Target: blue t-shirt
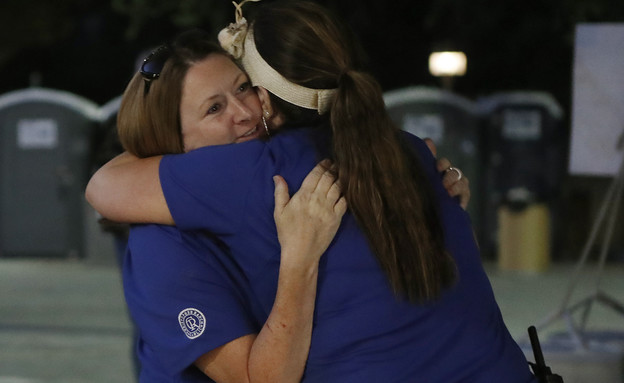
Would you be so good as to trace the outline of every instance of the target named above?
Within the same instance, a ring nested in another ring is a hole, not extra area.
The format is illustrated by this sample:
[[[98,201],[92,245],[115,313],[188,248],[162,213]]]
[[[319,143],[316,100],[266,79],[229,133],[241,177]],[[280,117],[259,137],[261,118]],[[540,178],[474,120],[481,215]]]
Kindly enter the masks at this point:
[[[347,213],[333,242],[321,259],[312,341],[303,382],[441,382],[494,382],[519,383],[536,382],[524,356],[505,326],[488,279],[483,269],[468,215],[447,193],[435,168],[435,160],[423,141],[406,133],[404,137],[415,148],[437,195],[448,250],[454,257],[458,270],[458,282],[434,302],[419,306],[396,298],[367,241],[351,214]],[[169,208],[176,223],[183,230],[208,229],[226,243],[249,282],[260,310],[255,313],[261,324],[270,312],[276,292],[280,254],[273,214],[274,200],[272,175],[279,174],[285,178],[292,193],[296,191],[305,177],[320,159],[313,129],[301,128],[283,132],[266,142],[258,140],[241,144],[198,149],[187,154],[164,156],[160,166],[160,180]]]
[[[214,382],[192,365],[195,360],[207,352],[239,337],[259,331],[258,323],[253,320],[245,278],[231,258],[230,254],[219,242],[200,232],[181,232],[175,227],[156,225],[136,225],[131,228],[123,269],[124,292],[130,313],[139,330],[137,350],[141,364],[140,382],[149,383],[194,382]]]

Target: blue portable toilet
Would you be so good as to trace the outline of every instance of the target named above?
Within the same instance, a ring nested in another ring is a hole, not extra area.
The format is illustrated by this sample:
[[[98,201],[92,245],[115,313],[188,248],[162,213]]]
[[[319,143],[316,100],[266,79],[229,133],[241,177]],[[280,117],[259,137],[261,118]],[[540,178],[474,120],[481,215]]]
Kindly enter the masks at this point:
[[[464,97],[442,89],[422,86],[413,86],[390,91],[384,93],[384,101],[391,118],[400,128],[421,138],[431,138],[436,145],[438,157],[447,157],[453,165],[461,169],[470,181],[471,197],[468,208],[477,237],[481,236],[481,201],[482,157],[480,124],[475,104],[471,100]]]
[[[88,179],[91,138],[96,128],[100,113],[97,105],[89,100],[65,91],[40,88],[29,88],[0,95],[0,256],[53,256],[80,257],[84,256],[83,202],[84,188]]]
[[[551,225],[556,224],[552,212],[552,203],[565,171],[565,151],[567,136],[562,122],[563,110],[551,94],[538,91],[518,91],[497,93],[477,100],[478,111],[482,118],[486,132],[485,149],[487,153],[485,183],[486,187],[485,224],[490,237],[486,240],[485,247],[497,248],[499,266],[504,269],[543,271],[550,265],[551,239]]]

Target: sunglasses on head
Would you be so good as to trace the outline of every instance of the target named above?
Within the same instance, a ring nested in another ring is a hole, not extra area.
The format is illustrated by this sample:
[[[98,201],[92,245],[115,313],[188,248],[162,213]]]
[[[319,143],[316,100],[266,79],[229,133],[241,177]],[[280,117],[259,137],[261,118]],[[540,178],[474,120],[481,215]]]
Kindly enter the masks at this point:
[[[140,71],[145,83],[145,89],[144,93],[147,94],[152,80],[158,79],[167,60],[171,55],[171,48],[167,45],[162,45],[153,51],[144,59],[140,69]]]

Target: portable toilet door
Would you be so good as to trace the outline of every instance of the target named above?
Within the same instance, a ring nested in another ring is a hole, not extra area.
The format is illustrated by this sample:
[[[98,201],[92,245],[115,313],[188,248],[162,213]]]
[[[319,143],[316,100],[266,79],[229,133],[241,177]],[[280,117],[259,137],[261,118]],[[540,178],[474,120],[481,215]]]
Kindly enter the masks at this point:
[[[467,209],[470,215],[477,237],[481,237],[481,175],[482,171],[481,144],[481,132],[476,107],[472,101],[462,96],[441,89],[422,86],[413,86],[389,91],[384,93],[384,101],[389,114],[395,123],[403,130],[422,138],[431,138],[436,145],[438,157],[447,157],[453,165],[461,169],[470,181],[471,198]]]
[[[0,256],[63,256],[76,257],[84,255],[83,209],[84,189],[87,180],[91,136],[95,128],[100,110],[95,103],[73,94],[57,90],[38,88],[31,88],[3,94],[0,98]]]
[[[485,202],[485,226],[489,235],[485,240],[483,246],[496,252],[500,268],[538,272],[545,271],[549,265],[553,246],[561,225],[558,221],[557,202],[562,181],[565,174],[567,135],[563,124],[564,110],[551,94],[540,91],[502,92],[479,98],[476,103],[486,131]]]

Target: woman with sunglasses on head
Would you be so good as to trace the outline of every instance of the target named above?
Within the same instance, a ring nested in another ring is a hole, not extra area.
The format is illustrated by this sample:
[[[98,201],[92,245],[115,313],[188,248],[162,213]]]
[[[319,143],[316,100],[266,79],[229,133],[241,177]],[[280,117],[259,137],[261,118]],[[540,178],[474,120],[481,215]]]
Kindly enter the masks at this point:
[[[280,381],[294,370],[298,380],[307,357],[316,289],[316,276],[319,258],[331,241],[346,209],[346,204],[325,165],[321,164],[313,169],[296,194],[290,200],[286,185],[280,178],[276,179],[274,216],[281,247],[276,255],[280,261],[279,287],[275,295],[275,307],[258,315],[251,287],[222,240],[203,232],[183,232],[172,226],[152,225],[132,225],[123,270],[124,291],[130,312],[139,330],[138,352],[141,363],[140,381],[149,383],[177,381],[190,382],[217,381],[221,382]],[[140,157],[163,153],[181,153],[203,146],[246,142],[264,136],[267,132],[258,129],[261,112],[260,102],[247,77],[222,48],[211,42],[205,32],[191,31],[179,35],[172,45],[162,46],[146,58],[140,72],[129,83],[123,97],[118,116],[119,137],[125,148]]]
[[[352,214],[347,214],[327,254],[320,260],[315,322],[303,381],[375,382],[380,381],[532,381],[524,357],[507,332],[481,264],[466,214],[444,191],[432,157],[423,142],[394,128],[384,110],[380,91],[372,79],[359,71],[341,32],[327,15],[312,4],[297,2],[284,6],[268,5],[263,23],[261,8],[253,26],[253,32],[242,36],[246,55],[261,52],[260,60],[242,60],[254,83],[292,104],[268,102],[266,90],[260,89],[269,122],[285,122],[270,141],[251,141],[240,144],[198,149],[183,155],[137,161],[124,157],[106,167],[94,182],[104,182],[109,192],[117,187],[122,191],[112,198],[90,195],[90,199],[103,214],[120,220],[172,222],[169,207],[179,227],[190,230],[209,230],[231,249],[234,262],[239,265],[259,304],[258,316],[270,312],[278,285],[279,248],[272,222],[272,174],[282,174],[292,187],[298,185],[320,157],[332,156]],[[303,46],[308,54],[289,63],[306,63],[292,73],[272,60],[269,52],[275,47],[277,53],[298,53]],[[148,216],[135,206],[136,194],[147,197]],[[265,35],[273,27],[285,27],[270,38]],[[321,75],[316,77],[297,78],[307,70]],[[271,67],[287,79],[272,76]],[[134,171],[143,178],[131,180]],[[121,200],[121,209],[110,208]],[[284,43],[291,43],[290,50],[284,49]]]

